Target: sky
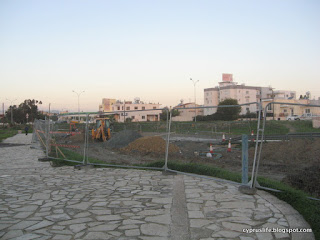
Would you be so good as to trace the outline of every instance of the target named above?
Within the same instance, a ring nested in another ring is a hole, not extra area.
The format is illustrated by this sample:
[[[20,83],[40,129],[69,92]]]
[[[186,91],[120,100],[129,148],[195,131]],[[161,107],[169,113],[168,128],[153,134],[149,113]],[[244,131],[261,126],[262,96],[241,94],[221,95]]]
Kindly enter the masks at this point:
[[[196,86],[196,102],[203,105],[203,88],[216,87],[221,80],[223,73],[231,73],[239,84],[244,83],[250,86],[270,86],[278,90],[288,90],[297,91],[297,96],[311,90],[311,97],[320,98],[320,1],[316,0],[165,0],[100,0],[47,0],[0,0],[0,101],[7,108],[11,103],[18,104],[27,99],[35,99],[43,101],[41,108],[45,111],[51,103],[51,109],[77,111],[78,105],[78,97],[73,91],[79,92],[86,91],[80,95],[80,107],[82,111],[97,111],[103,97],[124,100],[132,100],[137,97],[146,102],[159,103],[163,106],[176,106],[182,98],[185,102],[194,101],[194,86],[190,79],[199,80]]]

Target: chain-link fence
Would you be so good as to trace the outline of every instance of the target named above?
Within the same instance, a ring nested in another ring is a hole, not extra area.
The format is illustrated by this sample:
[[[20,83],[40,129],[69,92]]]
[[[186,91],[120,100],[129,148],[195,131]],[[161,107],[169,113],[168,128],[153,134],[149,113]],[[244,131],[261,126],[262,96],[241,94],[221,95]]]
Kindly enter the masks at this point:
[[[95,113],[82,114],[81,118],[74,117],[63,119],[64,115],[56,122],[37,120],[34,124],[33,142],[44,148],[49,159],[58,159],[77,164],[122,167],[146,168],[170,171],[193,171],[195,166],[203,166],[204,174],[224,169],[231,173],[235,173],[237,177],[226,177],[235,181],[241,181],[241,174],[251,177],[251,186],[256,186],[258,176],[285,182],[297,188],[304,190],[314,196],[319,198],[319,191],[313,183],[319,181],[320,131],[320,106],[307,104],[265,102],[261,103],[251,103],[240,105],[205,107],[179,107],[172,109],[158,109],[134,111],[126,111],[126,113],[112,112],[103,114]],[[204,115],[205,111],[211,114]]]
[[[104,114],[98,113],[91,113],[78,115],[72,114],[61,115],[58,121],[54,122],[47,120],[38,120],[34,122],[34,131],[33,140],[35,146],[38,142],[43,147],[47,155],[47,159],[58,160],[62,160],[71,164],[78,164],[85,165],[92,164],[102,166],[129,167],[159,169],[163,169],[166,156],[168,122],[167,117],[169,114],[169,109],[151,109],[153,110],[126,111],[122,118],[120,112],[109,112]],[[175,153],[179,151],[170,146],[168,151]],[[136,115],[146,121],[134,121]],[[161,115],[165,114],[164,120],[160,120]]]
[[[167,128],[168,120],[160,120],[161,114],[168,115],[168,109],[154,109],[150,110],[133,110],[122,113],[117,112],[113,113],[106,113],[94,119],[88,126],[89,135],[87,155],[88,163],[103,166],[137,167],[162,169],[166,154],[166,142]],[[88,119],[92,119],[92,115],[88,115]]]
[[[49,129],[48,127],[49,125],[47,120],[35,120],[33,124],[32,144],[32,146],[31,147],[40,149],[44,149],[47,153],[47,144],[49,135],[48,133]]]
[[[257,170],[260,171],[255,175],[287,183],[295,188],[303,190],[311,195],[320,199],[320,189],[319,185],[320,179],[320,105],[302,104],[286,101],[283,102],[266,102],[264,108],[264,120],[260,130],[263,134],[261,140],[260,153],[258,157]],[[248,153],[253,155],[253,150]]]
[[[242,135],[252,136],[257,131],[257,124],[259,117],[259,103],[249,103],[241,105],[232,105],[208,107],[188,107],[184,106],[175,108],[174,110],[180,112],[173,116],[170,122],[170,144],[176,145],[179,149],[180,153],[179,157],[173,158],[169,158],[169,169],[172,164],[176,165],[177,163],[200,166],[207,171],[215,172],[219,171],[223,172],[223,169],[230,172],[229,179],[235,179],[240,181],[243,167],[242,160]],[[212,113],[208,115],[203,115],[204,111]],[[252,143],[252,149],[256,146]],[[255,140],[252,138],[252,142]]]

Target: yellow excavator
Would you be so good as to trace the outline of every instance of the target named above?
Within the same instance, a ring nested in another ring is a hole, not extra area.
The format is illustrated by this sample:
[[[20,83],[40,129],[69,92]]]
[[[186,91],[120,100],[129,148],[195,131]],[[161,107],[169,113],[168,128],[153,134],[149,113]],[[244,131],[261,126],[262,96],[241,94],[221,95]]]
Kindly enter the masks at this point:
[[[97,118],[96,121],[96,128],[94,129],[92,129],[92,139],[95,140],[99,140],[104,142],[110,139],[111,137],[111,133],[110,126],[111,122],[109,118]]]

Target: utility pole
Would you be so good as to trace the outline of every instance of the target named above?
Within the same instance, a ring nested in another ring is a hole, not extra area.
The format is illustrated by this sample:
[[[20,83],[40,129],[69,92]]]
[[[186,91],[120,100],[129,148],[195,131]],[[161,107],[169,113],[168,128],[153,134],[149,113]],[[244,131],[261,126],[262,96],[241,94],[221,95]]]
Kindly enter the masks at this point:
[[[126,116],[125,110],[125,99],[124,101],[124,110],[123,108],[124,112],[124,124],[126,120],[126,118],[125,114]]]
[[[195,81],[191,78],[189,79],[193,82],[194,88],[194,99],[195,107],[196,107],[196,83],[200,82],[198,81],[200,80]],[[196,121],[197,109],[195,108],[195,123]]]
[[[77,92],[73,90],[72,92],[76,93],[78,97],[78,119],[80,124],[80,106],[79,99],[81,94],[85,92],[86,91],[83,91],[79,93],[77,93]]]
[[[2,103],[2,108],[3,116],[2,120],[3,118],[3,123],[4,123],[5,114],[4,109],[4,103]],[[3,126],[4,126],[5,125],[3,125]]]
[[[13,124],[13,105],[12,107],[13,102],[17,100],[17,99],[12,100],[6,99],[7,100],[10,102],[11,102],[11,107],[10,105],[11,111],[11,124]]]
[[[274,102],[274,96],[275,98],[273,88],[271,88],[272,94],[272,102]],[[274,111],[274,106],[276,105],[272,104],[272,108],[273,114],[272,113],[273,117],[273,120],[275,120]]]

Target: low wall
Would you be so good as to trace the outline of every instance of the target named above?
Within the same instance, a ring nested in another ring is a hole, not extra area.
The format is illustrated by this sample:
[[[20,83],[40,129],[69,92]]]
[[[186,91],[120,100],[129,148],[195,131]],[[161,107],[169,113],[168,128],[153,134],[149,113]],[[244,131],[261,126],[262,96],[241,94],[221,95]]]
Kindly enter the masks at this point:
[[[320,128],[320,117],[316,117],[312,119],[313,128]]]

